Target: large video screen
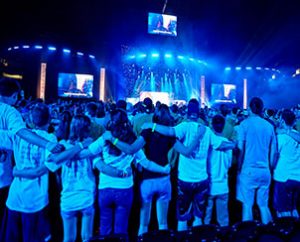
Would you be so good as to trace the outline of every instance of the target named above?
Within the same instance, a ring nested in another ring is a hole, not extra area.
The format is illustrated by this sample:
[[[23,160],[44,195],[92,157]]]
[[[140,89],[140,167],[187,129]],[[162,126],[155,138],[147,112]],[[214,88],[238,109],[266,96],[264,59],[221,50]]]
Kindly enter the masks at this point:
[[[177,36],[177,16],[163,14],[153,13],[149,13],[148,16],[148,33],[152,34],[156,34],[173,36]]]
[[[93,97],[93,86],[94,76],[89,74],[64,73],[59,73],[58,76],[58,96],[61,97],[89,98]]]
[[[211,87],[211,102],[217,103],[218,102],[222,102],[227,103],[225,102],[232,103],[236,103],[236,85],[232,84],[212,84]]]

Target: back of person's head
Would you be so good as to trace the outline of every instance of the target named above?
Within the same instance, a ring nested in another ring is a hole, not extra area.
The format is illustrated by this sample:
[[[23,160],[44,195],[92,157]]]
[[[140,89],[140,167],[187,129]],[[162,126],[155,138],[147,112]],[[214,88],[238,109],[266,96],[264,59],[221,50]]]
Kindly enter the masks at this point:
[[[96,104],[97,103],[91,102],[89,102],[86,106],[86,110],[87,114],[91,116],[92,117],[96,117],[97,112],[97,108],[98,108]]]
[[[127,102],[124,100],[118,100],[116,104],[116,107],[122,109],[126,111],[127,109]]]
[[[282,119],[283,119],[287,126],[293,126],[295,122],[296,118],[296,115],[292,111],[288,109],[284,109],[281,115]]]
[[[50,113],[49,109],[47,105],[42,103],[38,103],[33,106],[30,112],[31,117],[31,121],[34,125],[36,127],[42,127],[48,124],[50,119]]]
[[[20,85],[18,81],[14,79],[4,77],[0,79],[0,95],[2,96],[9,97],[16,93],[18,94],[19,93],[21,89]]]
[[[179,110],[178,106],[176,104],[172,104],[174,105],[171,105],[170,109],[173,113],[177,114]]]
[[[145,112],[147,113],[151,113],[153,110],[153,103],[151,98],[147,97],[143,100],[143,105],[145,108]]]
[[[110,112],[111,119],[108,123],[106,129],[111,132],[113,137],[117,138],[121,141],[131,144],[136,140],[136,137],[133,131],[132,126],[129,120],[126,111],[118,108]],[[109,154],[116,155],[114,156],[119,156],[122,152],[115,146],[110,142],[108,142],[109,148]]]
[[[265,115],[266,113],[267,118],[270,118],[274,116],[275,112],[275,110],[268,108],[270,109],[266,109],[265,111]]]
[[[220,133],[222,133],[223,130],[225,125],[225,118],[221,115],[218,114],[216,115],[212,118],[212,126],[215,132]]]
[[[221,104],[219,109],[220,109],[221,114],[225,117],[226,117],[229,112],[230,112],[228,106],[225,104]]]
[[[250,104],[250,106],[249,104],[252,113],[259,115],[261,115],[262,112],[264,107],[263,101],[259,98],[257,97],[255,97],[251,99]]]
[[[198,103],[197,99],[190,99],[189,104],[188,102],[187,113],[188,117],[193,119],[197,119],[199,116],[200,109],[199,105],[199,101]]]
[[[157,108],[159,109],[155,110],[152,120],[155,123],[167,126],[171,126],[173,123],[173,119],[170,113],[169,108],[166,104],[162,104]]]
[[[97,104],[97,116],[98,118],[102,118],[105,117],[105,106],[103,102],[101,101],[100,100]]]
[[[77,140],[82,141],[90,135],[90,131],[91,121],[89,117],[85,115],[79,114],[80,115],[75,115],[72,119],[70,127],[70,133],[69,140],[73,141]]]

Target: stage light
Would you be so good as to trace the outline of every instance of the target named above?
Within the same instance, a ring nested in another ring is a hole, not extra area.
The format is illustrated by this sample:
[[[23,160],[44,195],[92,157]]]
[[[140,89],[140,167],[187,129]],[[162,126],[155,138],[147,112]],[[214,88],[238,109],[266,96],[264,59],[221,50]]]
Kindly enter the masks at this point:
[[[56,51],[56,47],[50,46],[49,45],[48,50],[52,51]]]
[[[172,58],[172,55],[168,53],[166,55],[165,53],[165,58]]]
[[[265,70],[269,70],[270,69],[266,67]]]
[[[147,56],[147,55],[143,53],[138,56],[140,58],[146,58]]]
[[[194,61],[194,58],[189,58],[190,61]]]
[[[180,59],[184,59],[184,56],[178,55],[177,58]]]
[[[14,46],[13,49],[19,49],[19,46]]]
[[[83,56],[84,54],[81,52],[77,52],[78,57],[79,56]]]
[[[159,57],[159,53],[153,53],[150,55],[154,58],[158,58]]]
[[[235,70],[239,71],[240,70],[243,68],[239,67],[235,67]]]
[[[68,49],[63,49],[63,52],[66,53],[70,53],[72,51]]]
[[[225,71],[231,71],[231,67],[225,67]]]
[[[275,79],[276,77],[276,75],[274,73],[272,76],[272,79]]]
[[[252,67],[247,66],[245,69],[248,70],[252,70]]]
[[[262,70],[262,67],[256,67],[256,70]]]
[[[95,56],[93,55],[89,55],[89,58],[94,59],[95,59]]]
[[[132,55],[128,56],[128,59],[135,59],[137,57],[135,55]]]
[[[13,49],[10,47],[9,46],[8,51],[11,51]]]
[[[43,49],[43,46],[39,45],[35,45],[34,48],[37,49]]]
[[[22,48],[25,49],[29,49],[31,47],[28,45],[23,45]]]

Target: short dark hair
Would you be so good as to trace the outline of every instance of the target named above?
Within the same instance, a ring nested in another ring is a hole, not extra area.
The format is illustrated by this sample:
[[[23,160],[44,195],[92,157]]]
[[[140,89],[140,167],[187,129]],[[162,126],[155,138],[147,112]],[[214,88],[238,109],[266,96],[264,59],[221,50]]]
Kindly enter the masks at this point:
[[[194,117],[198,118],[199,116],[200,109],[199,105],[199,101],[198,103],[197,99],[193,98],[192,100],[191,98],[188,104],[188,108],[187,106],[188,110],[187,113],[188,117]]]
[[[260,98],[256,97],[255,97],[251,99],[250,104],[251,105],[249,105],[252,112],[252,113],[260,115],[262,113],[264,106],[263,102]]]
[[[16,80],[11,78],[7,78],[5,77],[0,79],[0,95],[8,97],[12,96],[15,93],[19,93],[21,89],[19,82]]]
[[[119,108],[120,108],[126,111],[127,107],[127,102],[124,100],[118,100],[116,104],[116,107]]]
[[[292,111],[288,109],[284,109],[282,113],[282,119],[285,121],[286,125],[291,126],[293,126],[294,122],[295,122],[296,116]]]
[[[40,127],[41,127],[49,123],[50,118],[50,114],[49,109],[47,105],[43,103],[37,103],[39,104],[35,104],[31,110],[32,121],[35,126]]]
[[[215,115],[212,119],[212,126],[214,130],[218,133],[222,133],[223,130],[225,125],[225,118],[221,115]]]
[[[86,106],[86,110],[91,117],[95,117],[97,113],[97,108],[98,108],[96,104],[97,103],[91,102],[89,102]]]
[[[173,124],[173,120],[169,110],[169,107],[165,104],[161,104],[155,112],[154,112],[152,120],[155,123],[167,126],[171,126]]]

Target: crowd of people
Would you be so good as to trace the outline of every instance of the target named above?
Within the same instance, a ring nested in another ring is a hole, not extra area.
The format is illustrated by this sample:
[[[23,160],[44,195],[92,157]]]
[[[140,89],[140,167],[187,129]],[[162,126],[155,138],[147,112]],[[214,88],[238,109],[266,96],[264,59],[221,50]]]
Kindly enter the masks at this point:
[[[300,127],[300,110],[299,106],[281,110],[265,109],[261,99],[257,97],[251,99],[247,111],[236,107],[230,109],[224,104],[217,109],[211,108],[200,108],[199,102],[195,99],[189,100],[187,105],[179,107],[175,104],[170,107],[157,101],[155,105],[149,97],[131,107],[123,99],[116,102],[59,100],[55,103],[46,104],[43,100],[18,100],[18,95],[21,90],[19,83],[13,79],[3,78],[0,82],[0,204],[1,241],[58,241],[61,235],[64,241],[75,241],[79,234],[82,241],[87,241],[95,235],[126,234],[138,236],[148,232],[153,214],[157,219],[157,230],[176,229],[184,232],[191,226],[214,223],[220,226],[228,226],[236,222],[260,219],[264,225],[276,217],[299,217],[300,165],[299,131]],[[151,206],[155,205],[155,214]],[[240,203],[241,210],[236,209]]]

